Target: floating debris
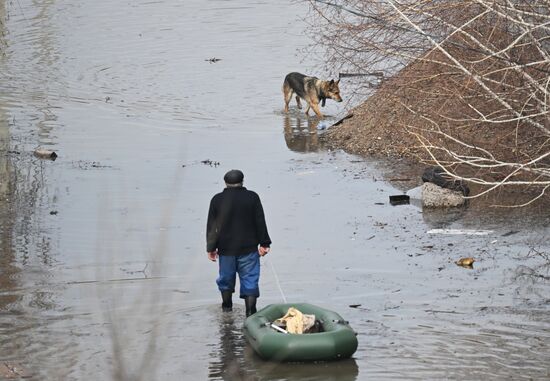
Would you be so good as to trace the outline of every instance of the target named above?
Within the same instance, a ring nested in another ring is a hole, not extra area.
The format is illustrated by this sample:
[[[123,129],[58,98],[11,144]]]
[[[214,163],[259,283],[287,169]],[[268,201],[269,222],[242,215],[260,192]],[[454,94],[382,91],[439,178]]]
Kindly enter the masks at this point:
[[[471,257],[467,257],[465,258],[461,258],[457,261],[455,263],[459,266],[471,268],[473,268],[473,264],[475,261],[475,259]]]
[[[480,235],[478,236],[487,235],[493,233],[493,231],[491,230],[479,230],[459,229],[432,229],[426,232],[429,234],[438,234],[459,235]]]
[[[84,170],[97,169],[101,169],[112,168],[112,166],[107,165],[103,165],[99,162],[94,162],[96,161],[90,162],[91,161],[78,160],[80,161],[75,161],[71,162],[72,166],[79,169]]]
[[[324,121],[320,121],[322,122],[319,122],[317,126],[317,130],[318,130],[322,131],[327,129],[329,127],[327,123]]]
[[[214,57],[213,58],[205,59],[205,61],[212,63],[217,63],[215,62],[221,61],[221,59]]]
[[[54,161],[55,161],[58,156],[54,151],[43,149],[37,149],[34,151],[34,155],[39,158],[44,159],[48,159]]]
[[[208,165],[212,167],[216,167],[220,165],[220,162],[209,160],[211,159],[207,159],[200,162],[203,164]]]
[[[394,206],[396,205],[400,205],[409,204],[410,202],[410,196],[406,195],[392,195],[394,196],[389,196],[390,204]]]

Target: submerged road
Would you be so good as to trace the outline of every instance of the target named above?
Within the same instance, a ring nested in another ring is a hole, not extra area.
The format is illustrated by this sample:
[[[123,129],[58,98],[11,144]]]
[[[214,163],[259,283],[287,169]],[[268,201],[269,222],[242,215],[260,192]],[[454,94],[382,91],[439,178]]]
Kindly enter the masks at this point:
[[[317,133],[351,106],[327,101],[326,122],[306,117],[294,107],[285,116],[281,88],[284,75],[294,70],[325,77],[321,59],[307,53],[307,4],[290,1],[96,1],[76,2],[19,0],[0,4],[0,177],[0,380],[19,370],[35,380],[141,379],[244,380],[548,379],[550,372],[550,329],[549,219],[548,212],[498,209],[431,212],[412,205],[391,207],[387,196],[401,192],[383,180],[387,165],[321,149]],[[205,226],[209,198],[223,187],[222,175],[231,168],[243,169],[246,185],[261,196],[274,246],[263,262],[259,307],[284,300],[313,303],[339,312],[358,333],[359,348],[352,360],[325,364],[279,364],[259,361],[244,341],[241,329],[245,311],[238,305],[232,314],[221,314],[215,280],[217,267],[205,258]],[[60,156],[55,162],[40,160],[31,154],[38,147],[54,150]],[[465,256],[477,258],[473,270],[456,266],[453,261]],[[444,234],[463,229],[491,231],[485,235]],[[352,83],[341,80],[344,100]]]

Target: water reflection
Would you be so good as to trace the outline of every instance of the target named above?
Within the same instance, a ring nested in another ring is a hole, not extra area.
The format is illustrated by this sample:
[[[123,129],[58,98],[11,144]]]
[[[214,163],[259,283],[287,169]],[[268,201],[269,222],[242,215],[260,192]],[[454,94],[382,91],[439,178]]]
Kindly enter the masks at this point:
[[[255,370],[259,376],[259,380],[285,380],[308,381],[315,381],[319,380],[328,381],[354,381],[358,379],[359,370],[355,359],[350,359],[333,362],[313,363],[298,363],[280,364],[268,362],[254,362]]]
[[[424,223],[430,228],[449,228],[453,223],[462,220],[469,207],[465,206],[452,208],[427,208],[422,206],[422,215]],[[421,202],[416,200],[414,201],[419,203]]]
[[[13,242],[15,214],[16,210],[12,204],[15,194],[15,179],[10,147],[11,136],[7,113],[5,111],[5,107],[0,101],[0,313],[17,301],[19,297],[15,292],[17,285],[16,279],[20,271],[15,264],[15,254],[12,243]],[[5,32],[4,28],[6,15],[5,2],[0,2],[0,36],[4,36]],[[0,46],[3,52],[6,45],[4,39],[0,37]],[[0,55],[0,65],[3,65],[5,53]]]
[[[249,373],[246,368],[245,361],[243,358],[243,349],[245,345],[245,341],[240,327],[237,327],[235,316],[236,312],[230,313],[220,313],[218,316],[220,344],[217,352],[209,365],[209,379],[214,380],[242,380],[246,381],[259,380],[259,378]],[[239,324],[242,324],[242,317],[239,316]]]
[[[16,302],[19,298],[14,292],[17,286],[15,279],[20,270],[14,265],[15,259],[15,254],[12,245],[15,215],[15,209],[9,204],[14,195],[13,168],[9,152],[9,144],[10,138],[9,127],[2,111],[2,107],[0,107],[0,201],[0,311],[4,310],[11,304]]]
[[[31,155],[32,149],[48,137],[49,131],[41,121],[52,120],[45,114],[48,103],[45,90],[39,86],[45,82],[34,79],[30,87],[20,78],[28,78],[40,72],[21,64],[14,49],[14,44],[9,44],[10,48],[0,55],[0,66],[9,80],[0,84],[0,360],[12,361],[26,373],[57,375],[56,379],[66,379],[66,369],[59,369],[42,372],[43,365],[52,361],[51,347],[59,354],[64,353],[69,345],[60,344],[56,336],[48,330],[57,323],[54,310],[57,306],[55,290],[45,285],[50,281],[50,269],[52,265],[52,242],[49,227],[44,226],[44,212],[49,196],[44,190],[47,166]],[[28,48],[18,51],[24,55],[32,50],[39,52],[34,58],[44,58],[42,62],[25,58],[24,62],[37,62],[37,67],[45,63],[50,66],[52,60],[48,59],[51,49],[46,38],[16,40]],[[6,24],[6,6],[11,7],[10,3],[0,2],[0,47],[5,44],[4,38],[8,36]],[[38,131],[22,135],[21,129],[29,126],[38,126]],[[27,112],[13,104],[36,105],[29,107],[33,111]],[[45,32],[44,28],[30,28],[28,32]],[[25,71],[25,75],[17,75],[21,71]],[[44,114],[46,118],[40,118],[39,114]],[[64,361],[70,360],[70,355]]]
[[[300,381],[330,380],[339,381],[356,381],[359,371],[358,366],[355,359],[350,359],[332,362],[310,363],[280,363],[263,360],[255,354],[252,348],[247,344],[242,332],[242,325],[244,317],[235,313],[225,314],[219,313],[218,318],[220,343],[217,351],[214,355],[209,365],[209,380],[240,381],[295,380]]]
[[[318,132],[318,128],[323,126],[325,122],[322,118],[315,117],[311,117],[301,114],[284,114],[284,135],[286,144],[289,149],[296,152],[317,152],[321,149]]]

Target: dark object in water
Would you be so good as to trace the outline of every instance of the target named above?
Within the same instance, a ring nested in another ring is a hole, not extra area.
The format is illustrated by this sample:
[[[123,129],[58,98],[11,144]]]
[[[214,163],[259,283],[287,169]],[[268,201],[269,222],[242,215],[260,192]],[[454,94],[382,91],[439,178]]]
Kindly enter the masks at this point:
[[[207,159],[200,162],[203,164],[208,165],[212,167],[216,167],[220,165],[220,162],[209,160],[211,159]]]
[[[439,186],[445,188],[455,191],[461,192],[464,196],[468,196],[470,192],[468,185],[463,180],[455,179],[448,175],[443,168],[434,166],[426,168],[422,176],[423,182],[430,182]]]
[[[410,196],[406,195],[392,195],[394,196],[389,196],[390,204],[395,206],[396,205],[400,205],[409,204],[410,202]]]

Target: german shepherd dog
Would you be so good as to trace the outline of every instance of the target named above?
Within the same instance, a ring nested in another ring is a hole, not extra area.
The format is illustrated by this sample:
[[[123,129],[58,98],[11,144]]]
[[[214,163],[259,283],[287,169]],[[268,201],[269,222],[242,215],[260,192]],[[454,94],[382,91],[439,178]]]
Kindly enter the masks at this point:
[[[292,72],[287,75],[284,80],[283,89],[285,105],[285,112],[288,112],[288,107],[293,95],[296,94],[296,101],[299,109],[302,108],[300,99],[304,99],[309,104],[305,112],[307,116],[311,107],[318,117],[324,117],[319,108],[319,101],[324,108],[327,97],[338,102],[342,102],[339,89],[339,80],[335,81],[334,80],[326,81],[317,79],[319,78],[304,75],[296,72]]]

